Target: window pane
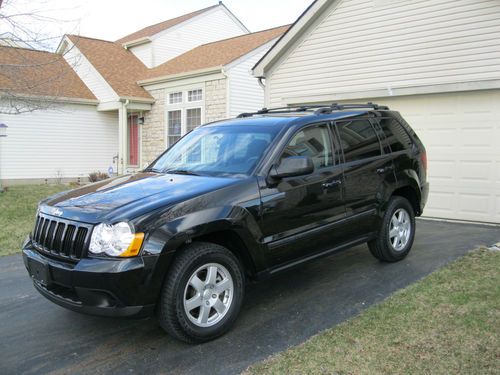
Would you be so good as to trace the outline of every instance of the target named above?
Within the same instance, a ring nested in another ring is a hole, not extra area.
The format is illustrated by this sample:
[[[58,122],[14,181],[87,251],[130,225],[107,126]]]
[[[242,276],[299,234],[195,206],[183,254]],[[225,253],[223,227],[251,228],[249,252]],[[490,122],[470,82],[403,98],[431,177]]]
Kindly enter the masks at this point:
[[[334,165],[328,130],[325,126],[313,126],[302,130],[297,133],[283,152],[282,159],[291,156],[309,156],[312,160],[316,169]]]
[[[169,96],[169,104],[182,103],[182,92],[177,92],[173,93],[170,93]]]
[[[341,144],[343,148],[345,160],[347,162],[381,155],[380,143],[373,127],[369,121],[365,120],[355,120],[357,121],[341,122],[336,123],[339,131],[341,140]]]
[[[202,99],[202,90],[200,89],[196,89],[198,90],[192,90],[188,91],[188,102],[199,101],[203,100]]]
[[[406,131],[396,120],[388,118],[380,119],[380,125],[386,137],[387,141],[391,148],[391,151],[394,152],[400,151],[411,148],[412,144],[412,140]]]
[[[280,128],[275,126],[255,126],[247,125],[240,127],[212,126],[200,127],[190,132],[159,158],[152,167],[160,170],[179,169],[190,171],[200,174],[215,175],[248,175],[263,157],[269,145]]]
[[[187,132],[189,132],[195,128],[201,125],[201,108],[194,108],[192,109],[187,109],[186,112],[186,118]]]
[[[170,146],[174,143],[180,138],[181,134],[181,110],[176,110],[174,111],[169,111],[168,114],[168,146]]]

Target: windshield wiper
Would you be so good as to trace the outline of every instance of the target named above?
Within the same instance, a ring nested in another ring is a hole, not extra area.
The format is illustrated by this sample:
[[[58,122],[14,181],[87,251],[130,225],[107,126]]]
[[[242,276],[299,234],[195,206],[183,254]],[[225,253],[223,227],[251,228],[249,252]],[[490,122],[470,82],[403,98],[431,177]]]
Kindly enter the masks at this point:
[[[159,173],[163,173],[163,171],[159,169],[155,168],[150,167],[152,168],[147,168],[142,171],[145,172],[150,172]]]
[[[200,176],[200,175],[194,172],[188,170],[178,169],[171,169],[169,170],[165,170],[162,172],[169,174],[178,174],[187,175]]]

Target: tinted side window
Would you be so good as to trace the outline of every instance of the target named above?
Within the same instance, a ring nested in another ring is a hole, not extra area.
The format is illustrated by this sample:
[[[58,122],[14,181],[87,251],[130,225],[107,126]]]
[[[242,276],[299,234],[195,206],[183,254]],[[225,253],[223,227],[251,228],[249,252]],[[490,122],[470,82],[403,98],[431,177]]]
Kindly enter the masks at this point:
[[[326,125],[317,125],[308,127],[297,132],[292,139],[283,152],[281,159],[282,159],[292,156],[309,156],[312,160],[316,169],[331,166],[333,165],[333,159],[329,132]]]
[[[412,144],[412,140],[406,131],[395,119],[387,118],[382,118],[379,122],[382,129],[386,137],[387,142],[390,146],[393,153],[394,152],[405,150],[411,148]]]
[[[338,122],[337,127],[340,136],[340,140],[344,153],[345,161],[348,162],[362,159],[381,155],[381,149],[379,140],[371,123],[367,120],[352,120],[354,121]]]

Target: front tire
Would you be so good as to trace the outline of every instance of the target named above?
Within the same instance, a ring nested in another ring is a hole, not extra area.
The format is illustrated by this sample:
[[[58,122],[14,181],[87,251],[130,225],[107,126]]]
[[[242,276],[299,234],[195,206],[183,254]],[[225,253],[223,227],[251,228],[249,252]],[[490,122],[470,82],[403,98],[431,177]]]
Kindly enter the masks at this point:
[[[186,247],[174,262],[167,275],[162,291],[158,308],[158,317],[161,327],[168,333],[179,340],[190,343],[198,343],[211,340],[223,334],[229,330],[236,319],[242,304],[244,293],[244,276],[242,268],[237,258],[228,249],[216,244],[200,242],[194,242]]]
[[[379,231],[377,238],[368,243],[369,249],[373,256],[382,261],[389,262],[394,262],[399,261],[405,258],[411,249],[414,240],[415,232],[415,214],[412,206],[406,198],[398,196],[393,196],[389,202],[382,221],[382,225]]]

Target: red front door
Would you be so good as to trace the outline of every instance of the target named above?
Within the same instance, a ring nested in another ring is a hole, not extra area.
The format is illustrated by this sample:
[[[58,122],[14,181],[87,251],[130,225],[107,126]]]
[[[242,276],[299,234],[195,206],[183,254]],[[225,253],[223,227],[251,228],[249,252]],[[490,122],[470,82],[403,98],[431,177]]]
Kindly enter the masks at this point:
[[[139,135],[138,114],[130,114],[128,117],[128,141],[129,139],[128,146],[129,150],[128,155],[128,165],[133,166],[139,166]]]

